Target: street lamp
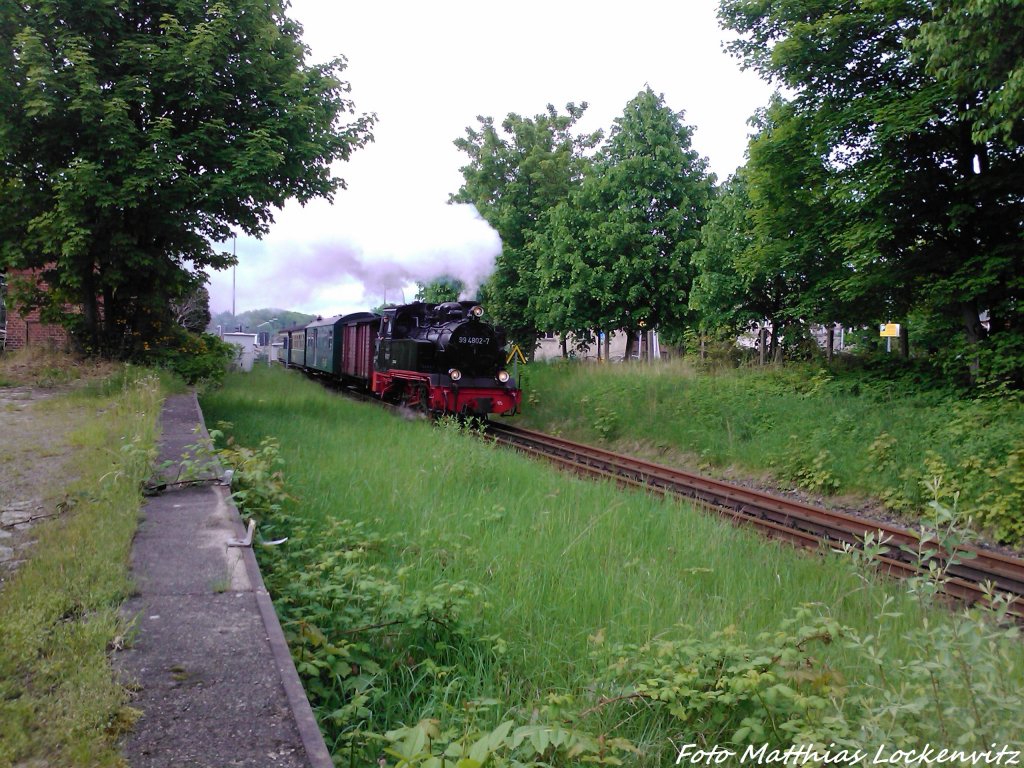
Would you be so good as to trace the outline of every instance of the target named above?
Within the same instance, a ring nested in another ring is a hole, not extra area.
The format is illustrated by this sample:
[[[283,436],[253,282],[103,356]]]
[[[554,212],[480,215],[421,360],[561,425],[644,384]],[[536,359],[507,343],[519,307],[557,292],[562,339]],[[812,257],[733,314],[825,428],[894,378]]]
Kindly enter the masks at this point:
[[[269,338],[268,336],[267,355],[267,360],[268,368],[271,364],[272,360],[272,346],[269,342]],[[269,325],[277,321],[279,319],[276,317],[259,324],[256,326],[256,330],[264,326]]]

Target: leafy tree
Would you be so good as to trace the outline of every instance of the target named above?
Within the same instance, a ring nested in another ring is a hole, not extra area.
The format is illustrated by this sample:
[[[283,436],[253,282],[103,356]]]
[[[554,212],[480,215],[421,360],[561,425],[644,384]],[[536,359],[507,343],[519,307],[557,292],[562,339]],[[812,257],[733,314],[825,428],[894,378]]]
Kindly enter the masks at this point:
[[[554,258],[546,273],[561,278],[547,293],[555,307],[561,299],[565,321],[577,325],[588,321],[601,328],[625,330],[631,339],[639,329],[680,330],[688,320],[688,295],[694,274],[691,263],[713,194],[714,178],[707,173],[707,161],[691,148],[692,128],[683,123],[683,114],[671,110],[648,86],[628,103],[580,188],[560,210],[552,214],[551,250]]]
[[[747,165],[721,188],[701,235],[701,248],[693,259],[697,272],[689,306],[699,312],[701,329],[718,335],[738,332],[766,320],[770,329],[768,358],[782,354],[781,340],[799,339],[809,323],[855,322],[858,308],[853,308],[835,288],[847,274],[848,266],[829,238],[835,214],[827,190],[832,179],[813,141],[814,132],[808,129],[805,116],[795,113],[790,105],[777,97],[750,122],[760,130],[749,144]]]
[[[923,24],[913,50],[923,58],[926,70],[940,81],[949,85],[957,95],[957,106],[972,126],[972,139],[979,144],[998,137],[1013,147],[1024,143],[1024,56],[1024,0],[946,0],[935,4],[931,20]]]
[[[319,66],[308,66],[300,26],[286,15],[286,0],[149,1],[43,0],[34,4],[0,3],[0,214],[0,266],[37,269],[50,290],[27,297],[26,303],[42,306],[46,316],[71,326],[87,346],[105,353],[129,354],[170,320],[167,306],[194,291],[193,273],[230,266],[233,257],[212,247],[240,231],[254,236],[268,231],[273,206],[331,195],[345,183],[332,175],[331,166],[371,139],[372,115],[342,123],[353,108],[342,79],[343,57]]]
[[[495,273],[481,289],[480,297],[510,338],[532,354],[543,318],[535,304],[539,288],[536,255],[527,246],[539,233],[545,213],[556,206],[581,180],[587,153],[600,141],[601,132],[576,136],[573,130],[588,106],[569,103],[563,116],[552,104],[542,113],[529,119],[510,113],[498,128],[491,117],[478,117],[479,128],[466,128],[466,136],[455,141],[455,145],[469,156],[470,162],[461,169],[465,183],[450,201],[474,204],[484,219],[494,227],[502,239],[502,251],[498,258]]]
[[[1024,178],[1024,150],[994,138],[979,143],[973,123],[952,82],[935,79],[912,51],[929,16],[929,5],[907,0],[854,0],[839,6],[823,0],[724,0],[719,14],[727,26],[742,36],[730,45],[747,65],[788,89],[792,112],[810,132],[827,174],[827,195],[835,213],[830,223],[829,241],[850,268],[838,286],[847,300],[881,304],[900,314],[920,308],[958,320],[971,350],[960,359],[971,361],[971,374],[979,374],[982,353],[996,348],[1013,353],[1024,332],[1021,297],[1024,286],[1024,242],[1019,237],[1024,211],[1019,179]],[[1023,370],[1022,358],[1001,370]],[[991,316],[987,329],[980,319],[983,310]]]
[[[463,281],[450,276],[443,276],[429,283],[417,283],[418,290],[414,300],[430,303],[441,303],[451,301],[457,301],[465,288]]]
[[[695,313],[701,332],[725,335],[735,335],[759,320],[769,317],[770,308],[755,304],[755,292],[751,290],[749,275],[741,274],[740,266],[754,239],[751,205],[745,171],[741,170],[722,185],[711,206],[706,224],[701,231],[700,245],[692,260],[695,272],[689,299],[689,309]]]
[[[588,340],[593,330],[601,328],[606,321],[605,309],[595,297],[607,296],[611,289],[607,273],[592,267],[585,255],[588,227],[592,217],[584,201],[587,197],[582,187],[572,191],[569,197],[546,212],[537,233],[529,245],[537,266],[537,289],[532,303],[539,326],[561,333],[564,346],[565,335],[570,333],[578,340]]]

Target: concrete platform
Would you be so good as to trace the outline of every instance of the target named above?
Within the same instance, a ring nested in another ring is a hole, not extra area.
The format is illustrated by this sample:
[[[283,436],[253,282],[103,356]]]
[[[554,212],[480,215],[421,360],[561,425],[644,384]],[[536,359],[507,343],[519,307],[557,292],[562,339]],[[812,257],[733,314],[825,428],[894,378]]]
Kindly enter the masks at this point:
[[[287,768],[334,768],[303,691],[251,548],[228,547],[228,541],[244,538],[245,529],[225,486],[173,488],[147,501],[133,548],[132,568],[138,594],[125,604],[123,611],[135,619],[136,633],[129,647],[117,654],[119,669],[139,687],[134,706],[144,713],[123,746],[131,768],[223,768],[227,766],[281,766]],[[169,396],[162,414],[163,433],[158,461],[179,461],[184,450],[206,432],[195,395]]]

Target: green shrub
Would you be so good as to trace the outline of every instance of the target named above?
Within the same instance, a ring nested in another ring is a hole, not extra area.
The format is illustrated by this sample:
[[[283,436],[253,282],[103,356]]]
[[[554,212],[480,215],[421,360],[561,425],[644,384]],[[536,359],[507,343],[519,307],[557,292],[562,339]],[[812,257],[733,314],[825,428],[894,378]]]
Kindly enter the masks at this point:
[[[158,347],[146,347],[141,358],[145,364],[170,370],[190,385],[206,382],[217,384],[222,381],[229,363],[233,360],[238,349],[233,345],[223,341],[216,336],[208,333],[194,334],[178,328],[170,337],[166,337]]]

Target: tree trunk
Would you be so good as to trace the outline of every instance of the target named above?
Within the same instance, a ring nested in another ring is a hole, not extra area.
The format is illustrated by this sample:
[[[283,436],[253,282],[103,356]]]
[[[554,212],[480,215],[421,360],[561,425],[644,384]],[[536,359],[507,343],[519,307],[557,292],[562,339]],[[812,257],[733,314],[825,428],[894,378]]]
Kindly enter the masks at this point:
[[[909,359],[909,335],[908,328],[904,322],[900,327],[899,345],[900,351],[900,356],[905,359]]]
[[[83,316],[87,338],[82,340],[87,343],[93,352],[97,350],[99,342],[99,322],[96,290],[91,267],[83,280]]]
[[[567,339],[566,335],[563,331],[560,335],[560,345],[561,355],[563,359],[568,359],[567,343]]]
[[[759,365],[764,367],[765,361],[765,347],[767,342],[765,328],[763,323],[759,323],[758,333]]]
[[[649,362],[649,339],[647,331],[642,331],[640,337],[640,360],[644,362]]]
[[[604,342],[605,346],[604,353],[604,357],[606,361],[610,361],[610,341],[612,333],[610,332],[606,332]]]
[[[981,322],[976,302],[960,304],[961,319],[968,344],[971,349],[969,353],[969,368],[971,384],[976,381],[980,373],[980,360],[976,350],[978,344],[986,338],[987,333]]]
[[[832,362],[834,354],[835,330],[834,324],[829,324],[827,330],[827,335],[826,354],[828,363]]]
[[[635,343],[635,333],[630,330],[624,330],[626,337],[625,341],[624,362],[628,362],[632,360],[633,351]]]
[[[104,355],[110,355],[115,353],[115,341],[119,308],[115,306],[113,291],[109,286],[104,286],[102,293],[102,323],[101,346]],[[122,332],[122,342],[130,331],[127,327]],[[123,358],[124,354],[123,347],[118,347],[119,353]]]
[[[595,333],[597,341],[597,361],[600,362],[602,361],[602,346],[601,333],[598,329]]]

